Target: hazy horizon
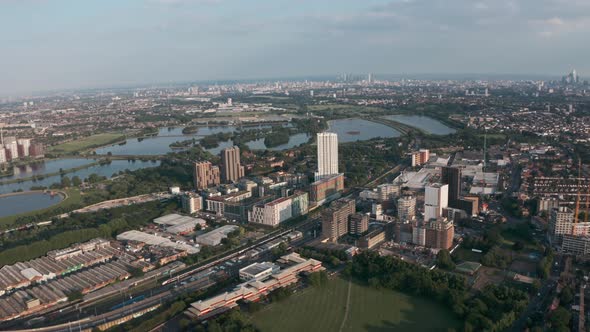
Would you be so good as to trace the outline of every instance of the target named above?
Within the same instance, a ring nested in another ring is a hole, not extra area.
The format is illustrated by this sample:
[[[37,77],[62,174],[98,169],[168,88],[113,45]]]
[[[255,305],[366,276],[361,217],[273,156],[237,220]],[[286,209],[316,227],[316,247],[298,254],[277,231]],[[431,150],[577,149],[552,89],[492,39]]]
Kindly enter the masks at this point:
[[[590,52],[585,33],[590,31],[590,1],[578,0],[445,0],[372,0],[362,1],[260,0],[247,2],[234,0],[131,0],[127,1],[3,0],[0,4],[0,35],[2,58],[0,65],[0,96],[28,95],[37,92],[206,81],[251,80],[304,77],[334,77],[340,73],[409,76],[510,76],[558,78],[575,68],[584,79],[590,71],[587,56]]]

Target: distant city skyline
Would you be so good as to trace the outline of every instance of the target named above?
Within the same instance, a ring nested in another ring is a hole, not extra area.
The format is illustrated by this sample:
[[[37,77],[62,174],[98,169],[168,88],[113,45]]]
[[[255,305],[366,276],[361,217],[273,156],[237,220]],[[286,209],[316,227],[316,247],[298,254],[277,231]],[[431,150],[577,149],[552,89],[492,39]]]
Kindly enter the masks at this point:
[[[52,90],[98,88],[199,81],[269,79],[284,77],[334,76],[340,73],[373,73],[376,80],[382,75],[418,76],[423,75],[507,75],[538,76],[558,79],[575,68],[583,79],[590,76],[590,64],[586,56],[590,52],[585,33],[590,30],[590,1],[578,0],[458,0],[440,1],[418,0],[314,1],[260,0],[247,2],[232,0],[176,0],[92,1],[55,0],[49,1],[21,0],[5,0],[0,3],[0,73],[0,96],[17,96]]]

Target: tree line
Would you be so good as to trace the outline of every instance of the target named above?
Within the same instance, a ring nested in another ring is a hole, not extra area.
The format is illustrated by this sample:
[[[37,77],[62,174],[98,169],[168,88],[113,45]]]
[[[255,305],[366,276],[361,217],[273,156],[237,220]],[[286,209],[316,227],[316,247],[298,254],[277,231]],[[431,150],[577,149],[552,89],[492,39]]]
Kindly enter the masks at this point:
[[[451,274],[438,270],[430,270],[413,264],[407,263],[391,256],[381,256],[377,253],[371,252],[364,252],[355,256],[352,264],[345,270],[355,278],[374,287],[385,288],[434,299],[452,309],[453,313],[464,322],[464,331],[500,331],[510,326],[518,317],[528,304],[528,295],[524,292],[514,288],[501,285],[489,285],[474,295],[470,295],[463,277]]]

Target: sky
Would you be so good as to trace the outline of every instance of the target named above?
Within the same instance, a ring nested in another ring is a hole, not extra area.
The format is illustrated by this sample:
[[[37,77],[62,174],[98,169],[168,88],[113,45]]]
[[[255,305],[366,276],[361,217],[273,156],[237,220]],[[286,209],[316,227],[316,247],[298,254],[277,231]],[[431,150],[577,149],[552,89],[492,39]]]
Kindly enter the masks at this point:
[[[590,0],[0,0],[0,95],[16,95],[39,91],[209,80],[250,79],[335,75],[341,73],[410,74],[466,74],[470,73],[503,74],[563,75],[575,68],[582,77],[590,74]]]

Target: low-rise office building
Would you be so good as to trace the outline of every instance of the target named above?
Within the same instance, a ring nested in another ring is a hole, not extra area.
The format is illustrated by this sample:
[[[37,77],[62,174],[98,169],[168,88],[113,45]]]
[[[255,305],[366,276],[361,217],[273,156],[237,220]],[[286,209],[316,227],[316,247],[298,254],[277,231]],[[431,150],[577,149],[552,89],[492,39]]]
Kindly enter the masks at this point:
[[[180,197],[181,203],[182,208],[184,212],[189,214],[193,214],[203,209],[203,200],[201,196],[194,193],[185,193]]]
[[[205,319],[211,316],[222,313],[237,306],[237,301],[257,301],[262,297],[268,294],[273,290],[291,285],[297,282],[299,278],[299,274],[303,272],[314,272],[322,269],[322,262],[312,259],[304,259],[295,253],[281,257],[278,263],[290,265],[265,278],[259,279],[254,279],[239,285],[232,291],[223,293],[210,298],[192,303],[185,313],[188,317],[199,319]]]
[[[263,262],[261,263],[254,263],[247,266],[239,270],[239,276],[241,281],[247,281],[257,279],[262,279],[267,277],[279,271],[280,267],[270,262]]]
[[[309,206],[308,194],[305,192],[298,192],[293,195],[288,197],[283,197],[264,204],[255,205],[250,215],[250,222],[255,223],[272,226],[274,227],[291,218],[303,215],[308,212]]]
[[[323,204],[325,202],[338,197],[340,193],[344,190],[344,174],[339,174],[325,178],[324,178],[312,183],[310,189],[310,200],[315,203],[319,205]]]

